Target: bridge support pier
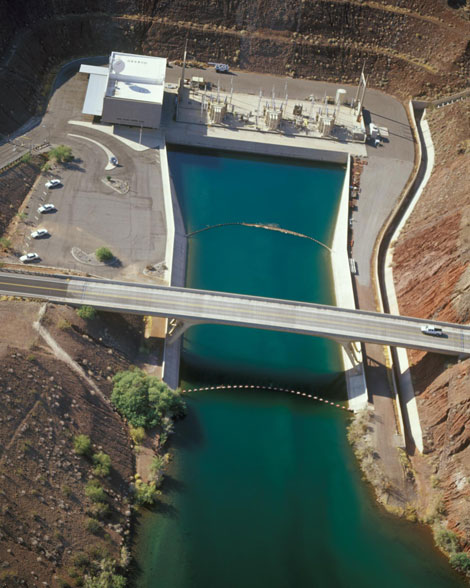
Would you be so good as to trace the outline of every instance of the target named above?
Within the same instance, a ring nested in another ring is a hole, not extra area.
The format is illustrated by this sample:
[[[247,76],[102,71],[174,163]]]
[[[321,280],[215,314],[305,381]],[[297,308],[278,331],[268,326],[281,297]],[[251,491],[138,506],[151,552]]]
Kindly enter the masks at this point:
[[[176,319],[172,318],[168,322],[167,340],[169,344],[171,344],[181,337],[188,328],[197,324],[198,322],[187,320]]]
[[[353,368],[357,368],[361,362],[361,359],[358,357],[357,352],[355,345],[355,342],[351,341],[337,340],[342,346],[351,362]]]

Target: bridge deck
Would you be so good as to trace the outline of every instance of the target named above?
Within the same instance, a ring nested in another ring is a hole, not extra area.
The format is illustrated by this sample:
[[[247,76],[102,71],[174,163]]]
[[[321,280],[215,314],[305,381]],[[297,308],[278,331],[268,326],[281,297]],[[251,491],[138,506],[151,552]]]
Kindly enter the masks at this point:
[[[444,337],[435,337],[423,334],[420,329],[428,320],[346,309],[329,306],[225,293],[128,283],[60,276],[44,276],[22,273],[0,272],[0,293],[46,299],[52,301],[75,305],[90,305],[104,310],[136,313],[146,315],[169,317],[200,323],[217,323],[272,330],[285,331],[329,338],[341,341],[362,341],[424,350],[455,355],[470,355],[470,327],[449,323],[432,323],[443,327]]]

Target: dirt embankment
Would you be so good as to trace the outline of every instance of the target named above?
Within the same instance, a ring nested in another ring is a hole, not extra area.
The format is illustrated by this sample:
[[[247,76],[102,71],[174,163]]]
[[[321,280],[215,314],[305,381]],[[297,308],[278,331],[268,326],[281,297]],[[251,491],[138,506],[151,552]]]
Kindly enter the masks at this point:
[[[3,408],[0,417],[0,509],[0,585],[5,587],[30,586],[62,586],[61,580],[78,586],[85,569],[108,555],[119,563],[128,556],[122,549],[130,535],[130,482],[135,470],[135,460],[126,426],[107,401],[112,385],[111,378],[117,371],[128,368],[135,357],[142,331],[141,318],[104,314],[88,322],[79,318],[73,309],[49,305],[41,323],[67,354],[84,369],[87,380],[58,358],[33,327],[41,307],[39,303],[3,299],[0,303],[1,338],[0,343],[0,398]],[[94,451],[107,453],[111,460],[111,475],[101,476],[92,473],[92,461],[74,452],[74,437],[79,434],[89,435]],[[92,477],[99,480],[105,492],[105,502],[93,503],[86,493],[86,485]],[[104,396],[97,394],[95,385]]]
[[[470,323],[470,165],[470,100],[443,108],[431,110],[427,113],[435,148],[435,167],[427,187],[399,239],[394,252],[394,275],[401,313],[430,319]],[[424,438],[425,455],[414,459],[418,477],[421,514],[431,521],[436,517],[436,508],[450,528],[459,534],[469,549],[470,541],[470,359],[459,362],[449,357],[415,351],[408,352]]]
[[[180,60],[187,37],[191,56],[201,62],[222,61],[243,69],[346,83],[356,83],[365,62],[370,84],[400,96],[445,94],[466,86],[470,72],[469,13],[466,7],[452,8],[444,1],[414,0],[403,5],[397,0],[372,1],[316,0],[295,0],[291,2],[256,0],[198,0],[163,2],[145,0],[135,3],[123,0],[81,0],[72,4],[63,0],[21,0],[0,6],[0,82],[2,89],[0,104],[0,132],[11,132],[44,107],[53,70],[61,63],[79,56],[108,54],[113,50],[149,53]]]

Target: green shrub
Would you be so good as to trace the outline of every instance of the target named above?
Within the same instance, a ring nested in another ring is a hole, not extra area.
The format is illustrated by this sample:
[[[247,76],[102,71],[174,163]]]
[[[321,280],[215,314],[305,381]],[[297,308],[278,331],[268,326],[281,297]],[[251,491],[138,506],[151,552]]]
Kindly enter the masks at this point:
[[[451,555],[449,560],[452,567],[461,572],[467,573],[470,572],[470,558],[468,554],[464,553],[455,553]]]
[[[140,506],[145,505],[153,505],[155,502],[159,493],[154,482],[146,483],[139,480],[136,483],[134,497],[135,503]]]
[[[448,553],[455,553],[459,548],[459,541],[457,535],[453,532],[449,530],[442,527],[438,527],[440,528],[435,529],[434,535],[437,546]]]
[[[76,312],[79,317],[85,320],[93,320],[96,316],[97,311],[94,307],[90,306],[81,306]]]
[[[5,250],[6,250],[10,249],[11,245],[11,240],[5,237],[0,237],[0,247]]]
[[[98,261],[103,262],[109,261],[113,259],[114,256],[110,249],[105,247],[100,247],[95,251],[95,255],[98,260]]]
[[[93,471],[95,475],[104,477],[109,475],[111,470],[111,461],[110,456],[101,451],[93,455],[92,459],[94,464]]]
[[[91,505],[89,509],[87,509],[91,516],[99,520],[103,520],[109,515],[110,509],[108,503],[104,502],[96,502]]]
[[[90,533],[96,534],[101,530],[101,526],[97,520],[93,518],[88,518],[86,522],[86,527],[87,531],[92,532]]]
[[[89,556],[83,552],[79,552],[74,556],[73,560],[73,564],[76,568],[81,569],[82,569],[88,566],[90,562]]]
[[[135,445],[141,445],[145,438],[145,429],[142,427],[136,427],[130,426],[130,435]]]
[[[75,453],[86,457],[90,457],[92,452],[92,444],[90,439],[87,435],[79,434],[74,437],[74,447]]]
[[[162,424],[164,417],[174,418],[183,416],[186,411],[186,405],[179,392],[171,390],[165,383],[154,376],[149,376],[139,369],[117,373],[114,378],[114,384],[111,401],[122,416],[126,417],[133,427],[149,428]]]
[[[62,144],[52,149],[48,152],[47,156],[49,160],[55,160],[61,163],[65,162],[69,162],[73,160],[73,155],[71,147]]]
[[[90,480],[87,484],[85,488],[85,494],[92,502],[101,503],[106,502],[107,496],[103,488],[97,480]]]
[[[26,152],[21,158],[21,162],[25,163],[29,163],[30,162],[32,157],[30,152]]]

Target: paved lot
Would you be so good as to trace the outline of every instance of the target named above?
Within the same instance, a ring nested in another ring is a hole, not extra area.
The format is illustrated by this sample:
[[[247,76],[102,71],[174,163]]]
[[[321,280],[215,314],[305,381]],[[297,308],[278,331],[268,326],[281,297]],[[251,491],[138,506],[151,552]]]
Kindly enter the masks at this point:
[[[67,80],[54,92],[47,113],[40,125],[29,133],[37,141],[48,140],[53,144],[64,143],[71,146],[75,157],[73,162],[43,175],[33,192],[27,210],[27,225],[21,228],[24,233],[24,251],[36,251],[44,265],[78,270],[101,276],[141,280],[146,278],[141,274],[146,265],[164,261],[166,242],[166,224],[164,215],[161,177],[158,151],[135,152],[116,138],[88,128],[68,124],[68,119],[83,118],[81,112],[86,86],[86,76],[78,74]],[[87,265],[76,260],[71,251],[74,246],[89,254],[101,246],[109,247],[122,264],[117,267]],[[108,176],[121,180],[129,186],[127,194],[120,194],[102,181]],[[120,166],[111,171],[105,171],[109,159],[101,147],[87,138],[104,146],[118,158]],[[36,240],[29,239],[29,233],[37,227],[45,227],[52,237]],[[53,202],[57,208],[56,213],[39,215],[36,208],[45,202]],[[45,180],[56,176],[63,181],[63,187],[47,190],[44,186]]]

